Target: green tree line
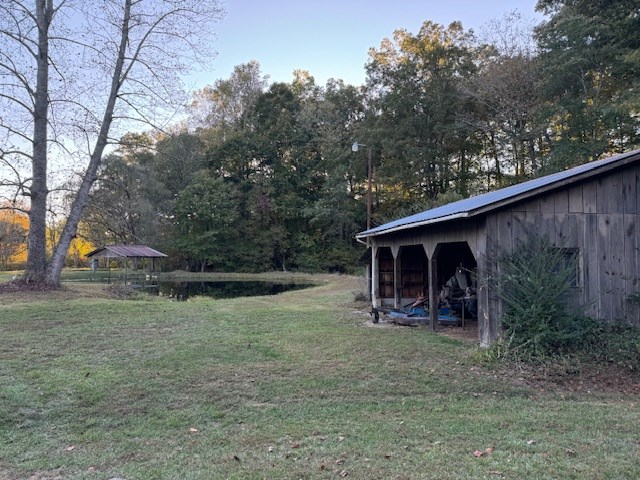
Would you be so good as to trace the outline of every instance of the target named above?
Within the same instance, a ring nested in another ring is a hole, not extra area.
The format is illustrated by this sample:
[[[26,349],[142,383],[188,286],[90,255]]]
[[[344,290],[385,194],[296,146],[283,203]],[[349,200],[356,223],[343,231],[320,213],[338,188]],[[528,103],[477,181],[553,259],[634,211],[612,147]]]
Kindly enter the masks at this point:
[[[149,243],[171,255],[175,267],[192,270],[245,271],[285,270],[346,271],[358,265],[365,250],[353,237],[367,225],[367,148],[353,153],[350,146],[357,141],[371,149],[373,191],[371,196],[373,225],[455,200],[570,167],[607,155],[632,149],[638,145],[640,41],[640,12],[635,1],[539,0],[538,7],[547,18],[530,33],[516,12],[493,24],[489,37],[480,39],[456,21],[446,27],[426,20],[416,34],[401,29],[369,51],[366,85],[356,87],[334,79],[320,87],[307,71],[295,71],[291,83],[269,83],[256,60],[236,67],[231,76],[195,93],[186,120],[170,134],[131,134],[122,139],[119,149],[106,158],[81,225],[81,234],[94,243]]]

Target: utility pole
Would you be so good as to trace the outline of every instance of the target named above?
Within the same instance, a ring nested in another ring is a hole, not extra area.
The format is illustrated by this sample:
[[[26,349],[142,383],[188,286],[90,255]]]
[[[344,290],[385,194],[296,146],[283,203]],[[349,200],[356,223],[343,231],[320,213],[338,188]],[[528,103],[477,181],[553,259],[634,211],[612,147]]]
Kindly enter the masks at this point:
[[[359,149],[359,147],[368,147],[367,154],[367,230],[371,230],[372,208],[372,185],[373,181],[372,176],[372,147],[369,145],[361,144],[356,141],[352,146],[352,151],[356,153]]]

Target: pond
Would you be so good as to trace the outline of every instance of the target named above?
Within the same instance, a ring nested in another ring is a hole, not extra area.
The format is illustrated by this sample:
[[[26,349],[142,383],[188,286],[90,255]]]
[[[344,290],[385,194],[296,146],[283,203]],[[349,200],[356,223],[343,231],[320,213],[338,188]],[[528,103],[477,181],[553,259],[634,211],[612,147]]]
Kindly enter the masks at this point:
[[[225,298],[244,297],[270,295],[274,295],[288,291],[308,288],[315,285],[306,283],[262,281],[177,281],[160,280],[155,286],[147,286],[143,289],[151,294],[154,294],[178,300],[184,300],[194,296],[206,296],[220,299]]]

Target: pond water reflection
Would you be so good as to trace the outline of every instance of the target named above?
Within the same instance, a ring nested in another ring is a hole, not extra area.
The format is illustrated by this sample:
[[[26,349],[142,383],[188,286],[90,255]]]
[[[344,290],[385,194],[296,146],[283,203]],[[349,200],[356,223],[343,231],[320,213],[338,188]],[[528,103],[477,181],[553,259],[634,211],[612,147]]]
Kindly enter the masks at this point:
[[[279,294],[286,291],[302,289],[311,287],[313,284],[304,283],[260,281],[173,281],[160,280],[156,286],[148,286],[144,289],[150,293],[179,300],[185,300],[190,297],[197,296],[204,296],[216,298],[228,298],[271,295]]]

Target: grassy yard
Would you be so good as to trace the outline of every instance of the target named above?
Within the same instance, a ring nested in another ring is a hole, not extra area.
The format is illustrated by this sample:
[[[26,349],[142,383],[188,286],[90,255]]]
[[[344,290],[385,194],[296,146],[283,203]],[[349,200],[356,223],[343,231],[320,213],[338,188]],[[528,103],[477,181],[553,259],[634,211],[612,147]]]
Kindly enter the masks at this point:
[[[640,479],[640,425],[637,394],[583,389],[538,389],[513,373],[489,369],[473,361],[474,344],[417,328],[371,325],[365,305],[352,301],[361,280],[346,276],[326,276],[324,285],[271,297],[175,302],[151,297],[132,300],[117,300],[106,297],[103,285],[72,284],[65,292],[0,293],[0,479],[293,479],[306,478],[411,479]]]

